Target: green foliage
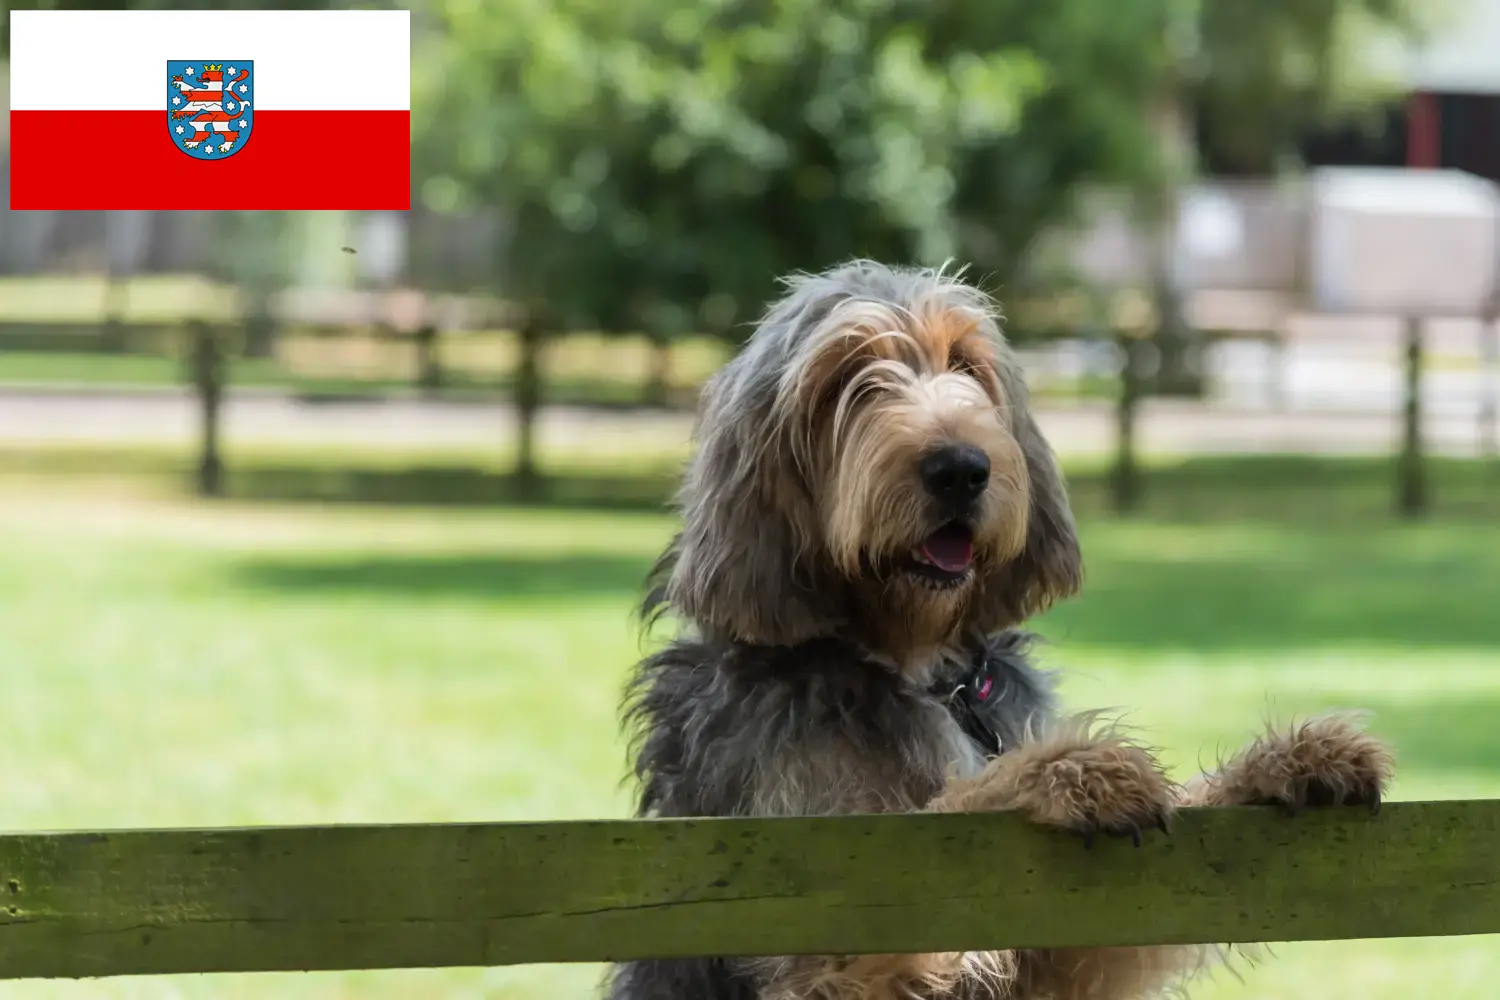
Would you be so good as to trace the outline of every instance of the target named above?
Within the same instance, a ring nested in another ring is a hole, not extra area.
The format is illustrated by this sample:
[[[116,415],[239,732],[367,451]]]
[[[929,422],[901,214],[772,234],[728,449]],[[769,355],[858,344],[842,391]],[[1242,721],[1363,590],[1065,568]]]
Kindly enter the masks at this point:
[[[1274,170],[1278,159],[1308,128],[1332,117],[1356,112],[1364,105],[1397,92],[1402,82],[1392,76],[1402,64],[1381,59],[1400,52],[1400,44],[1416,38],[1441,14],[1442,0],[1204,0],[1196,19],[1198,51],[1190,88],[1203,125],[1201,141],[1212,146],[1218,159],[1247,173]]]
[[[1041,6],[1019,0],[951,5],[883,0],[606,4],[598,0],[517,0],[503,9],[468,0],[438,0],[439,31],[418,41],[414,87],[418,173],[433,208],[501,205],[512,227],[503,280],[507,294],[548,315],[552,326],[636,329],[667,337],[694,328],[723,333],[748,319],[770,293],[775,275],[856,255],[935,263],[956,255],[1003,283],[1038,230],[1066,215],[1079,181],[1131,180],[1149,174],[1151,161],[1138,108],[1151,92],[1162,59],[1159,0],[1092,2]]]

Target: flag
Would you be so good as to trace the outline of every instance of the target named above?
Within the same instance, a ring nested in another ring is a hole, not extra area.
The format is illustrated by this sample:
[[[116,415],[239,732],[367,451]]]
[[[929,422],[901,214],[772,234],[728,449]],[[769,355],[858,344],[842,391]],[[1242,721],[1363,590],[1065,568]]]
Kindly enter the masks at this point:
[[[266,11],[12,11],[10,15],[10,208],[77,210],[407,210],[410,202],[410,14],[399,10]]]

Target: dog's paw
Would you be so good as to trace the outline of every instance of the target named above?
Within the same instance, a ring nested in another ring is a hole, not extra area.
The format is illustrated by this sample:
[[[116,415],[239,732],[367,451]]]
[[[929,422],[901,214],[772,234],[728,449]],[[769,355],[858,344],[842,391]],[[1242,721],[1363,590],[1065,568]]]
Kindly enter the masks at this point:
[[[1394,758],[1388,746],[1361,728],[1351,717],[1334,715],[1312,720],[1282,732],[1273,732],[1255,741],[1237,756],[1227,771],[1217,799],[1224,804],[1275,805],[1293,814],[1303,809],[1343,805],[1362,805],[1377,813],[1394,770]]]
[[[1060,747],[1053,753],[1040,752],[1018,775],[1016,807],[1034,822],[1067,828],[1081,835],[1089,847],[1097,833],[1129,838],[1139,847],[1142,831],[1154,827],[1167,833],[1176,798],[1175,789],[1150,751],[1123,739],[1105,739],[1077,746]]]
[[[1119,737],[1069,739],[1025,745],[992,761],[983,774],[965,788],[960,810],[1017,810],[1033,822],[1068,829],[1082,836],[1089,847],[1097,834],[1129,838],[1139,847],[1143,831],[1153,828],[1168,832],[1178,793],[1150,751]]]

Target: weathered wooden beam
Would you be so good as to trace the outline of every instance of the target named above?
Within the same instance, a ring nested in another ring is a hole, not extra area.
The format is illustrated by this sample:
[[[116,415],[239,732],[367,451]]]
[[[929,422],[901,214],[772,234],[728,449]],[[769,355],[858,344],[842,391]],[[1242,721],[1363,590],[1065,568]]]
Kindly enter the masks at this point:
[[[1089,849],[1074,836],[1033,828],[1008,815],[928,815],[766,820],[645,821],[50,833],[0,836],[0,977],[88,977],[132,974],[493,965],[663,956],[943,950],[1011,946],[1274,941],[1500,933],[1500,801],[1392,803],[1378,816],[1347,808],[1289,818],[1269,809],[1185,810],[1169,837],[1152,830],[1141,847],[1104,838]]]

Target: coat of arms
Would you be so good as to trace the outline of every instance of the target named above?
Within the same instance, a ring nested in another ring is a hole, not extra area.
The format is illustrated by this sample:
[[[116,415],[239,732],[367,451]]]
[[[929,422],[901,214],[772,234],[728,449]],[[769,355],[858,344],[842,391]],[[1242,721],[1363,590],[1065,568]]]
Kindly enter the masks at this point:
[[[232,156],[243,148],[253,129],[252,101],[254,94],[253,62],[248,60],[220,62],[169,60],[167,64],[167,102],[169,133],[177,148],[194,159],[215,160]]]

